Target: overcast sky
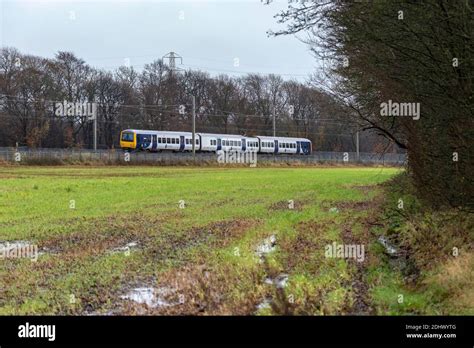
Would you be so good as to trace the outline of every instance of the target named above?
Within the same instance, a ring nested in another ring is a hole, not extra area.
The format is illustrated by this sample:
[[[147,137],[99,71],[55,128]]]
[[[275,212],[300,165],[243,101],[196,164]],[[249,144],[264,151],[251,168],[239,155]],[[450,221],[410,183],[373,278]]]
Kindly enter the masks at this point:
[[[173,50],[183,57],[184,68],[202,69],[212,74],[224,73],[240,75],[249,72],[272,73],[281,74],[286,79],[293,77],[302,80],[315,69],[316,61],[306,45],[293,36],[277,37],[268,37],[267,30],[282,28],[273,16],[288,5],[286,1],[278,0],[269,5],[263,5],[260,0],[216,1],[205,0],[185,1],[164,1],[160,0],[124,1],[104,0],[100,1],[40,0],[31,1],[13,0],[0,0],[1,29],[0,36],[2,46],[15,47],[22,52],[52,58],[57,51],[71,51],[93,66],[112,70],[128,62],[139,70],[146,64]]]

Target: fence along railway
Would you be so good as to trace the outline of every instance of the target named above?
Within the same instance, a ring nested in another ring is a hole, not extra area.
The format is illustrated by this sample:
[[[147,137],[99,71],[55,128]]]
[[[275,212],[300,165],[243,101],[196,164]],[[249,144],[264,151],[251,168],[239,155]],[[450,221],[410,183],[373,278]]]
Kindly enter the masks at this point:
[[[52,164],[90,162],[95,162],[109,164],[150,164],[167,165],[189,164],[195,161],[199,164],[219,164],[218,159],[219,155],[215,153],[196,153],[195,157],[190,152],[160,152],[156,153],[139,151],[127,153],[120,149],[98,150],[83,149],[19,148],[0,148],[0,161],[11,163],[28,164]],[[329,163],[375,165],[401,166],[405,164],[406,154],[390,153],[342,152],[322,152],[314,151],[310,155],[296,156],[281,154],[257,154],[257,163],[268,164],[272,163],[305,164],[309,165]]]

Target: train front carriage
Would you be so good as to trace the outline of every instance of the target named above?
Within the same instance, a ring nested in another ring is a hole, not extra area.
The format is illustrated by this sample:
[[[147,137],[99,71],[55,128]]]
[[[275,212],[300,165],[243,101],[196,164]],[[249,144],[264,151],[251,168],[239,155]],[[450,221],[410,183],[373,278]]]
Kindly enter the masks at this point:
[[[136,134],[134,130],[127,129],[127,130],[122,131],[120,137],[120,147],[126,151],[135,150],[137,146],[137,141]]]

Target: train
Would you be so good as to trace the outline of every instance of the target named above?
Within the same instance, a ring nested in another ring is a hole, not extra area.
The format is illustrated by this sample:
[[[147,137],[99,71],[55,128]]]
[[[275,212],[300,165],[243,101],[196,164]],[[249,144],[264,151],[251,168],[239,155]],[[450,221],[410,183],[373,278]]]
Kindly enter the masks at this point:
[[[312,143],[309,139],[303,138],[260,136],[247,137],[249,136],[225,134],[199,133],[195,133],[195,151],[200,152],[235,151],[248,152],[252,151],[262,154],[284,154],[307,155],[311,154],[312,150]],[[146,151],[153,152],[170,151],[181,152],[192,151],[192,133],[188,132],[127,129],[120,132],[120,147],[126,151]]]

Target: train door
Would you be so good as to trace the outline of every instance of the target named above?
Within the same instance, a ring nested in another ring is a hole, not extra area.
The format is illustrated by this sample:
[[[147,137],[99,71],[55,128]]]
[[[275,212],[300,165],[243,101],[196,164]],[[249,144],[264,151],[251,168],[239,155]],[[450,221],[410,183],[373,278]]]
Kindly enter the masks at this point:
[[[242,151],[244,151],[245,153],[246,149],[246,139],[242,139]]]
[[[297,142],[296,154],[299,154],[301,149],[301,143],[302,142],[298,141]]]
[[[217,138],[217,151],[220,151],[222,148],[222,142],[220,138]]]
[[[301,142],[301,146],[303,154],[305,154],[306,155],[310,153],[310,143],[308,142]]]
[[[157,149],[157,135],[152,135],[152,145],[151,149],[152,151],[156,151]]]
[[[275,145],[274,150],[274,154],[277,154],[278,152],[278,140],[274,140],[274,147]]]
[[[179,151],[182,151],[180,152],[184,151],[185,147],[185,138],[184,136],[180,136],[180,146]]]

